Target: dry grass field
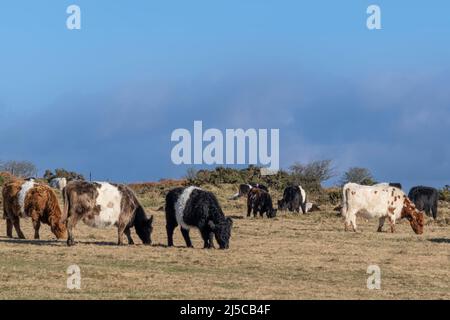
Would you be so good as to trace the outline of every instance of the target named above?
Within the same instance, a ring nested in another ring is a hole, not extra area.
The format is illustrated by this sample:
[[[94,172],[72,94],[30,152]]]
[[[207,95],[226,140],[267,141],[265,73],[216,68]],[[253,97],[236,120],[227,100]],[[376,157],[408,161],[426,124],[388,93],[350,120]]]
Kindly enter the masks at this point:
[[[76,246],[68,248],[64,241],[56,241],[46,225],[41,227],[41,241],[10,239],[5,237],[5,221],[0,219],[0,299],[372,299],[450,299],[450,206],[442,206],[439,221],[428,221],[423,236],[415,235],[406,220],[400,223],[395,234],[375,232],[378,221],[358,221],[361,232],[356,234],[343,232],[343,221],[330,208],[305,215],[281,214],[275,220],[244,218],[244,200],[230,201],[226,199],[234,190],[230,185],[222,188],[210,188],[217,193],[227,215],[235,217],[230,250],[203,250],[200,236],[193,230],[192,234],[194,249],[185,248],[180,232],[176,229],[174,248],[165,247],[166,241],[164,212],[159,209],[163,202],[163,191],[138,194],[147,211],[155,215],[153,245],[116,246],[116,229],[98,230],[79,224],[75,232]],[[369,290],[366,286],[368,265],[377,264],[381,269],[381,290]],[[81,290],[66,289],[67,267],[74,264],[81,268]],[[29,240],[33,234],[30,220],[22,220],[22,227]],[[135,241],[140,239],[133,233]]]

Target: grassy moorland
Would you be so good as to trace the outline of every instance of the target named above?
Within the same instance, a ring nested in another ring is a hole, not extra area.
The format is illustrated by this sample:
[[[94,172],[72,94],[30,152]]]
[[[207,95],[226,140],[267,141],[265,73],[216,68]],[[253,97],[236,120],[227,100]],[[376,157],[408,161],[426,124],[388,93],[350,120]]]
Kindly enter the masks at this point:
[[[149,214],[155,215],[153,245],[116,246],[116,229],[98,230],[79,224],[75,234],[78,245],[67,248],[64,241],[56,241],[46,225],[41,227],[41,241],[10,239],[6,238],[5,221],[0,219],[0,299],[248,299],[450,299],[450,207],[448,203],[441,203],[439,220],[427,222],[424,234],[420,236],[415,235],[406,220],[400,223],[395,234],[375,232],[378,221],[358,220],[361,233],[344,233],[342,219],[332,211],[332,206],[321,205],[322,211],[303,215],[282,213],[274,220],[245,218],[245,200],[231,201],[226,199],[235,191],[235,186],[205,187],[216,193],[226,213],[235,218],[230,250],[203,250],[200,237],[195,230],[191,233],[195,249],[185,248],[180,232],[176,230],[174,248],[165,247],[166,242],[164,213],[161,209],[168,186],[155,186],[138,190],[138,196]],[[368,265],[377,264],[381,269],[381,290],[369,290],[366,286]],[[66,289],[67,267],[74,264],[81,268],[81,290]],[[22,219],[22,228],[29,240],[33,235],[31,221]],[[273,194],[276,200],[279,194]]]

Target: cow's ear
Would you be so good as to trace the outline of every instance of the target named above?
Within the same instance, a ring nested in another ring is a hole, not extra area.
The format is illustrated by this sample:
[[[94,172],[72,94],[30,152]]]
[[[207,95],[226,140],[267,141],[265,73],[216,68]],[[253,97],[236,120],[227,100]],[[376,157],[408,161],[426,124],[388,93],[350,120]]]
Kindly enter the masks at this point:
[[[216,227],[213,221],[210,220],[208,223],[208,227],[209,226],[211,230],[214,230]]]
[[[151,215],[148,221],[148,224],[151,225],[152,225],[153,221],[153,215]]]

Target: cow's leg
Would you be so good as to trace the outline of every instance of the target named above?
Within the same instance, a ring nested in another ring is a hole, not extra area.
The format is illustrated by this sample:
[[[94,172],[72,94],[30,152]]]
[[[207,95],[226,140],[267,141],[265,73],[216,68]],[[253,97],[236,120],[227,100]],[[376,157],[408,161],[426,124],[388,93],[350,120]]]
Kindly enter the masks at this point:
[[[134,243],[134,242],[131,236],[130,227],[126,227],[124,231],[125,234],[127,238],[128,242],[129,245],[133,245]]]
[[[250,217],[252,210],[252,206],[251,205],[247,205],[247,217]]]
[[[210,248],[214,248],[214,241],[213,243],[214,238],[214,234],[211,230],[209,233],[209,240]]]
[[[34,210],[32,210],[31,214],[30,214],[35,232],[34,237],[34,239],[38,239],[41,237],[39,237],[40,221],[40,216],[38,211]]]
[[[75,243],[73,236],[73,229],[75,226],[77,221],[74,215],[70,215],[67,219],[66,224],[68,235],[67,245],[69,246],[73,246]]]
[[[168,241],[168,245],[169,247],[173,246],[173,234],[174,230],[176,227],[176,225],[172,223],[167,223],[166,225],[166,229]]]
[[[254,208],[253,212],[254,214],[254,218],[257,218],[259,212],[259,215],[262,209],[262,207],[260,206],[256,206],[258,207]]]
[[[7,236],[8,238],[12,238],[13,237],[12,233],[13,229],[13,221],[9,218],[6,219],[6,224]]]
[[[19,217],[15,217],[13,221],[13,224],[19,238],[21,239],[25,239],[25,237],[22,231],[21,230],[20,225],[20,221]]]
[[[395,231],[395,220],[391,217],[389,215],[389,219],[388,217],[389,221],[391,230],[391,233],[394,233]]]
[[[382,232],[382,230],[385,220],[386,217],[380,217],[379,220],[379,225],[377,231],[378,232]]]
[[[34,238],[35,239],[40,239],[39,235],[40,223],[41,225],[40,220],[33,220],[33,226],[35,231]]]
[[[126,228],[126,225],[124,223],[120,223],[118,226],[118,245],[123,245],[123,235]]]
[[[347,220],[348,225],[351,226],[353,231],[356,232],[357,232],[356,219],[356,214],[349,214]]]
[[[212,243],[210,241],[210,232],[209,228],[205,227],[200,230],[200,231],[202,238],[204,242],[204,248],[207,249],[211,248],[212,247]]]
[[[431,209],[432,213],[433,219],[437,219],[438,210],[438,206],[437,202],[433,204]]]
[[[345,224],[345,232],[349,231],[349,227],[351,226],[351,222],[347,213],[345,216],[344,226]]]
[[[185,229],[181,227],[180,226],[181,232],[186,243],[186,246],[191,248],[193,247],[189,234],[189,230]]]

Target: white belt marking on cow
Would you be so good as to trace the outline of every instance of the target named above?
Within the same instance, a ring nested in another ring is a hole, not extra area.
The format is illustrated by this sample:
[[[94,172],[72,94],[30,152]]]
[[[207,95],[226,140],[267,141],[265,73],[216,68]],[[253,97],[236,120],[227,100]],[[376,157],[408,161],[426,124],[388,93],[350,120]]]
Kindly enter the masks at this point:
[[[186,204],[189,199],[192,192],[193,191],[197,189],[197,190],[201,190],[200,188],[192,186],[185,188],[181,194],[180,195],[176,203],[175,204],[175,210],[177,223],[184,229],[188,230],[194,226],[187,225],[184,221],[183,217],[184,215],[184,211]]]
[[[29,190],[33,188],[35,184],[33,181],[26,181],[26,182],[22,184],[21,189],[18,196],[18,200],[21,212],[20,212],[22,217],[26,217],[25,210],[25,200],[26,196],[29,191]]]
[[[121,211],[121,205],[122,195],[118,189],[118,188],[108,183],[100,182],[101,187],[97,189],[98,193],[98,196],[96,200],[96,205],[100,206],[101,209],[99,215],[95,215],[92,227],[105,228],[114,225],[118,222]]]
[[[306,193],[304,189],[303,190],[302,186],[299,185],[298,187],[299,187],[301,193],[302,199],[302,203],[305,203],[306,201]]]

